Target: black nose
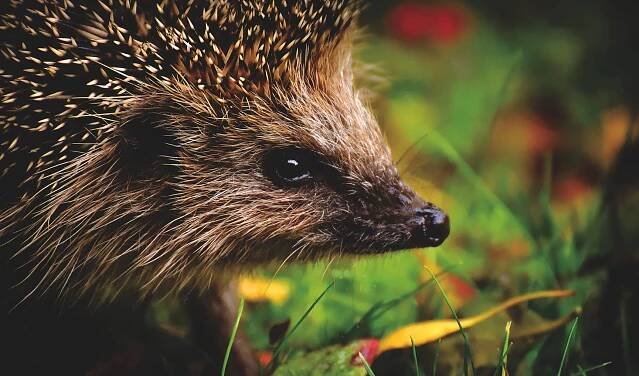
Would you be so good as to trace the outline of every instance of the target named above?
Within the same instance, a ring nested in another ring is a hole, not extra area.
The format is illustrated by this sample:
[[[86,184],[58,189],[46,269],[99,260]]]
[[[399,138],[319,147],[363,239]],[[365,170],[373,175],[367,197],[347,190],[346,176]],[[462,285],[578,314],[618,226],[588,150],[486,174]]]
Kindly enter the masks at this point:
[[[415,247],[433,247],[442,244],[448,236],[450,232],[450,224],[448,216],[442,210],[431,204],[428,204],[415,210],[413,218],[408,222],[411,229],[411,238],[410,243]]]

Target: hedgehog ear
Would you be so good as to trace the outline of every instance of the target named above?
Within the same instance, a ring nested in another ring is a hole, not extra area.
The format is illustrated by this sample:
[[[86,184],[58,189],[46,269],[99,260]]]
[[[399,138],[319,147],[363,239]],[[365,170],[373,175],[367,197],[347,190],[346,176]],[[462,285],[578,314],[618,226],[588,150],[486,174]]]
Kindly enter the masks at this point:
[[[123,168],[136,176],[145,175],[158,177],[158,175],[169,175],[173,167],[170,167],[172,158],[177,155],[176,139],[172,132],[161,125],[161,122],[148,116],[139,116],[128,120],[120,126],[117,143],[118,157],[123,163]]]

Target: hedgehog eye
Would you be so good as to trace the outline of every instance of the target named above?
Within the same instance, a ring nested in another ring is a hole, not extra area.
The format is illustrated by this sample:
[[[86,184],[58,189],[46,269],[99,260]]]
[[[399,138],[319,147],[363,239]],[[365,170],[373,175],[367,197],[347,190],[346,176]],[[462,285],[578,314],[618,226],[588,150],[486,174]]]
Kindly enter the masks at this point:
[[[287,149],[278,149],[270,151],[267,155],[264,161],[264,166],[266,175],[275,185],[286,187],[298,187],[307,183],[313,180],[312,166],[314,165],[313,157],[311,153],[301,149],[289,148]]]

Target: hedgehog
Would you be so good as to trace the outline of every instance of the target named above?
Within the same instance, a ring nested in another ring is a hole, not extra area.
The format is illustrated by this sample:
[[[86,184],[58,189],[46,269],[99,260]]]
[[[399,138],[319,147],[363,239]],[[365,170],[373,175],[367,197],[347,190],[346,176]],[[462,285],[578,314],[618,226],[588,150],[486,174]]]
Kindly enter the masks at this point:
[[[397,250],[440,245],[449,234],[449,219],[441,209],[420,198],[401,180],[380,129],[366,102],[365,92],[354,84],[353,44],[360,32],[356,21],[363,5],[357,0],[161,0],[7,0],[0,7],[0,237],[4,275],[8,276],[5,301],[11,310],[49,299],[54,304],[83,301],[115,306],[125,296],[148,297],[206,292],[241,271],[266,263],[283,263],[346,255],[378,254]]]

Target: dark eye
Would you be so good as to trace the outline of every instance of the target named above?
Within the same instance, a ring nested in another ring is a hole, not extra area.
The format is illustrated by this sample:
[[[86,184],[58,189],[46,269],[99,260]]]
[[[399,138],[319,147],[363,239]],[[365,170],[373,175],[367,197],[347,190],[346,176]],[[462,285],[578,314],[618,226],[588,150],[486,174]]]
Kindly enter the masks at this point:
[[[269,152],[266,156],[264,162],[265,174],[277,185],[287,187],[297,187],[307,183],[313,180],[313,167],[315,163],[312,153],[301,149],[293,148],[276,149]]]

